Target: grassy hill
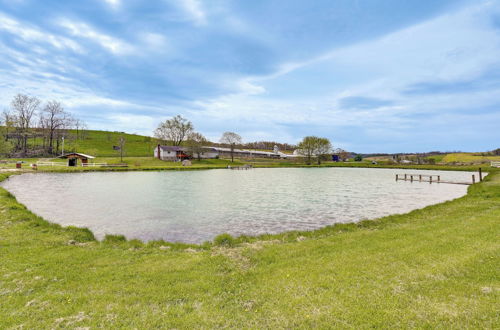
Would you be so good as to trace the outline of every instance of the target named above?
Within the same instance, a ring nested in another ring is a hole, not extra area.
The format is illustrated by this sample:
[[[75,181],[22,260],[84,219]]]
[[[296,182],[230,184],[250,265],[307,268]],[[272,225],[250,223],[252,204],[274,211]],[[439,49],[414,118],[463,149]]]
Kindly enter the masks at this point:
[[[83,138],[67,141],[65,148],[65,151],[74,151],[88,154],[100,157],[114,157],[119,156],[119,151],[113,150],[113,146],[118,145],[118,139],[121,137],[125,138],[125,156],[132,157],[137,157],[152,156],[154,147],[158,144],[157,139],[145,136],[130,134],[119,132],[115,132],[92,130],[87,130],[83,132]],[[76,131],[70,131],[71,135],[76,135]]]

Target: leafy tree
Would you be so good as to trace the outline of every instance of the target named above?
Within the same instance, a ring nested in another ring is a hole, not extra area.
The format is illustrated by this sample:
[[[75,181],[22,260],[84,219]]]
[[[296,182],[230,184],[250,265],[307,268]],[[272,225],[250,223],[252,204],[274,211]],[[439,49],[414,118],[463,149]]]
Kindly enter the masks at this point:
[[[201,134],[196,132],[191,132],[187,138],[186,145],[188,149],[188,153],[194,158],[195,154],[199,162],[201,159],[201,155],[204,151],[203,147],[207,144],[208,140]]]
[[[320,164],[321,162],[321,157],[332,152],[332,147],[331,143],[328,138],[324,138],[313,136],[308,136],[303,138],[303,139],[298,145],[299,153],[306,157],[307,164],[311,165],[312,161],[312,157],[317,157],[317,163]]]
[[[298,150],[301,155],[305,157],[306,157],[306,161],[309,166],[312,158],[315,154],[316,142],[317,137],[313,136],[307,136],[303,138],[303,139],[298,145]]]
[[[362,161],[363,157],[362,156],[358,154],[358,156],[357,154],[354,158],[354,161],[358,161],[356,162]]]
[[[234,150],[236,145],[240,145],[242,143],[242,139],[241,136],[236,133],[232,132],[225,132],[222,136],[220,140],[221,143],[229,145],[230,149],[231,158],[231,162],[234,162]]]
[[[163,122],[159,124],[158,128],[154,132],[155,137],[162,140],[171,142],[174,146],[178,146],[186,139],[189,134],[193,132],[193,126],[191,122],[179,115],[174,117]]]
[[[318,138],[320,137],[316,138],[315,153],[317,157],[317,165],[321,164],[321,158],[326,155],[331,153],[332,151],[332,146],[330,141],[326,138]]]

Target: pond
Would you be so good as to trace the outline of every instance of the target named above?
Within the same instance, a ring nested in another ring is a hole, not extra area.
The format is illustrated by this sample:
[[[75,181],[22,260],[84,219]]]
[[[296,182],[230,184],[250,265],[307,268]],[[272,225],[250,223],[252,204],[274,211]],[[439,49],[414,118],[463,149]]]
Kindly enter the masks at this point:
[[[292,230],[310,230],[337,223],[351,222],[405,212],[466,195],[467,186],[460,185],[395,181],[395,173],[439,174],[442,180],[459,181],[470,181],[471,174],[466,172],[346,168],[282,168],[278,169],[255,169],[244,171],[233,171],[224,169],[196,171],[54,173],[27,174],[9,177],[2,185],[33,212],[52,222],[90,228],[99,240],[106,234],[122,234],[129,238],[137,238],[145,241],[157,239],[179,242],[198,243],[209,240],[222,233],[254,235],[265,233],[276,233]]]

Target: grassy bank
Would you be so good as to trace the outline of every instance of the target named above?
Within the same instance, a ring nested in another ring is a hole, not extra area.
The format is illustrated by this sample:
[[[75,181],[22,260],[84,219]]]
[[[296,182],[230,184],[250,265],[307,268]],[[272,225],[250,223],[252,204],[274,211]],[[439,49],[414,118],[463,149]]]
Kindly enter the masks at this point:
[[[311,232],[294,232],[257,238],[219,239],[218,245],[188,246],[155,242],[146,245],[138,241],[126,241],[116,235],[98,243],[89,231],[50,224],[29,212],[4,190],[0,190],[0,328],[74,328],[81,327],[194,328],[231,327],[238,328],[345,327],[356,328],[380,327],[387,328],[415,327],[470,328],[496,328],[500,321],[499,296],[500,172],[493,171],[484,182],[470,187],[468,195],[462,198],[408,213],[355,224],[334,226]]]

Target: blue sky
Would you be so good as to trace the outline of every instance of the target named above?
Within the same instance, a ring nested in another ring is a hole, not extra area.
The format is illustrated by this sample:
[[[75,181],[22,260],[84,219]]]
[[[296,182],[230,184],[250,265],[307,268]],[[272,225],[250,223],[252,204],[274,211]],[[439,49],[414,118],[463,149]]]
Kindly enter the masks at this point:
[[[245,141],[268,140],[295,143],[308,134],[329,137],[335,146],[358,152],[412,152],[436,150],[482,151],[500,147],[500,0],[449,1],[353,0],[280,1],[182,0],[145,1],[133,0],[40,1],[30,0],[0,0],[0,108],[7,108],[14,94],[21,92],[37,96],[44,100],[57,99],[70,111],[87,122],[89,128],[122,131],[150,135],[159,122],[178,113],[192,121],[196,129],[216,142],[224,131],[236,131]]]

